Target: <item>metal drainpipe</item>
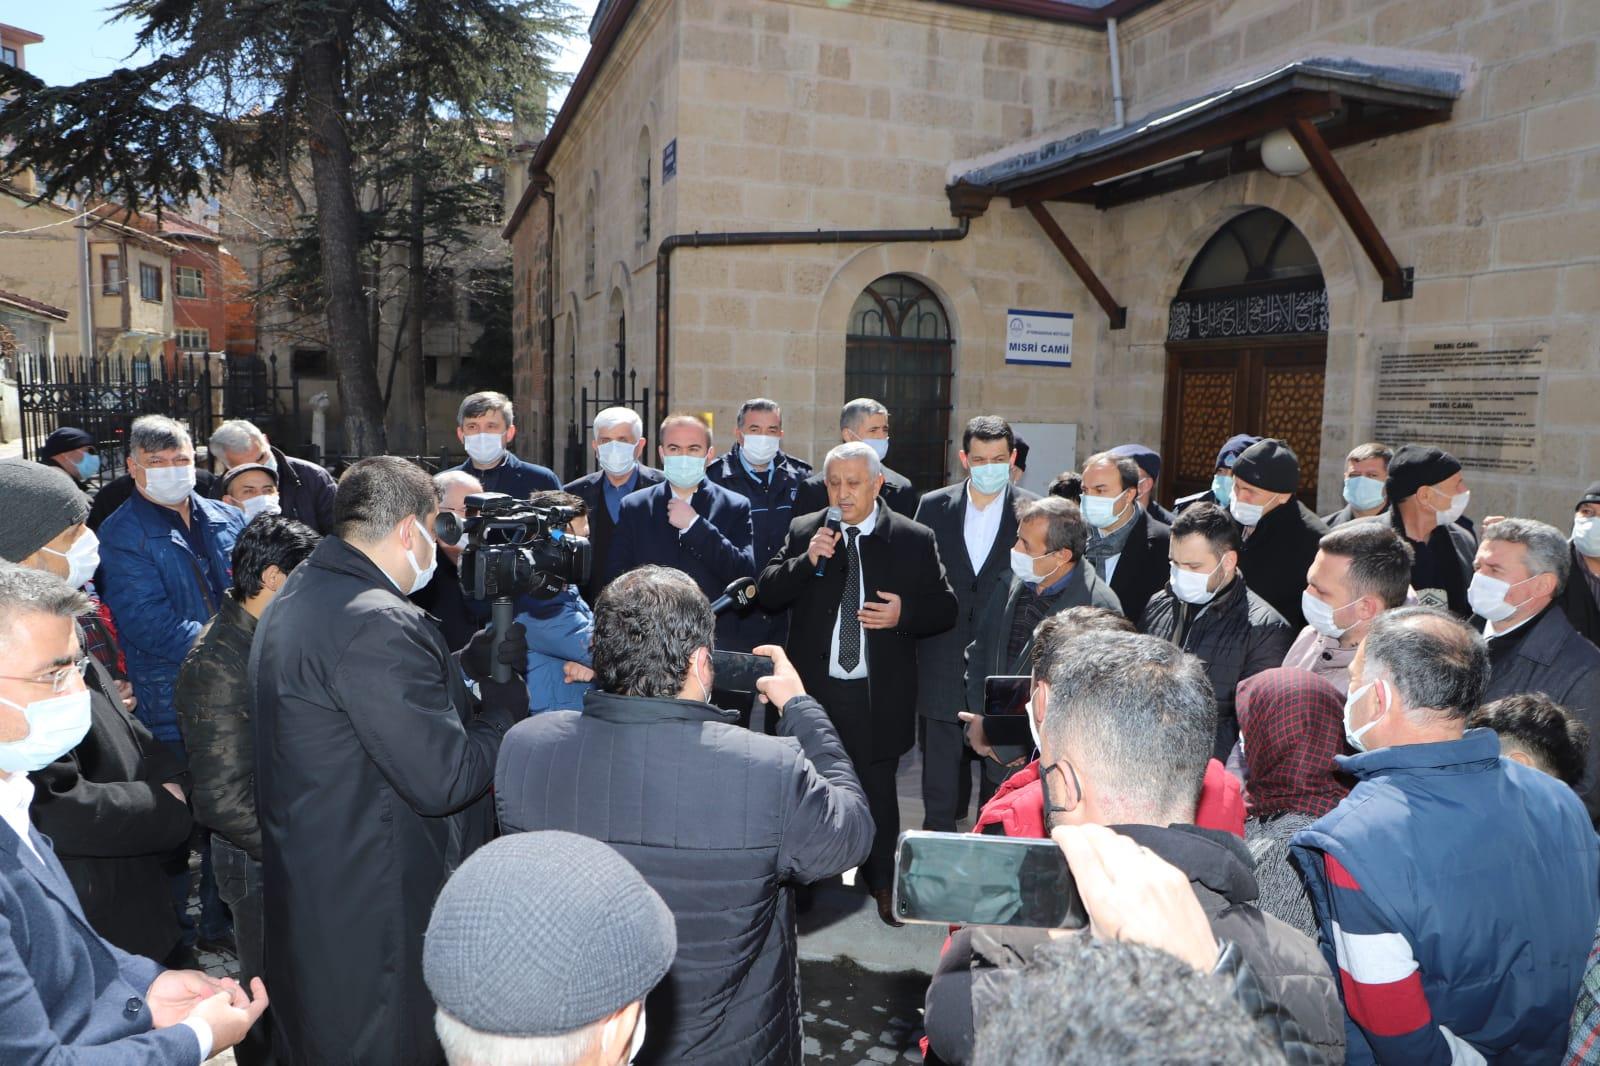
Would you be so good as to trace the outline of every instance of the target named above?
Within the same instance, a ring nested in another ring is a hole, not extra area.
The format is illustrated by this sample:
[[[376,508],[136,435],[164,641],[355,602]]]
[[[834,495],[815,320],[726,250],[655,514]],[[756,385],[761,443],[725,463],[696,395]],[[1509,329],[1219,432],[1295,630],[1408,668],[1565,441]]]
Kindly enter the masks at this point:
[[[656,263],[656,386],[655,419],[657,425],[669,414],[668,382],[670,369],[669,320],[671,255],[676,249],[692,247],[750,247],[792,245],[868,244],[960,241],[969,234],[970,218],[962,216],[957,227],[938,229],[889,229],[723,232],[676,234],[664,238],[659,245]]]
[[[1113,130],[1122,128],[1125,124],[1125,105],[1122,84],[1118,22],[1117,18],[1107,18],[1106,27],[1109,53],[1114,112]]]
[[[545,285],[546,302],[543,329],[544,351],[544,400],[545,422],[544,462],[548,468],[555,469],[554,407],[555,401],[555,340],[554,323],[557,295],[554,290],[555,272],[555,198],[547,182],[540,190],[540,194],[547,202],[547,271]]]

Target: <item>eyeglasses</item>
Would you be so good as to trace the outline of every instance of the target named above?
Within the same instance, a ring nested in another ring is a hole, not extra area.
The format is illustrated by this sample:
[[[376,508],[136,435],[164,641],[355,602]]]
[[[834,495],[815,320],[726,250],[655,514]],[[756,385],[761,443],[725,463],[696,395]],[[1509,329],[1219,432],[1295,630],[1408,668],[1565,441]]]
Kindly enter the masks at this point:
[[[11,680],[38,685],[49,685],[54,693],[58,695],[64,692],[75,674],[80,680],[85,676],[91,661],[87,656],[41,676],[27,677],[0,675],[0,680]]]

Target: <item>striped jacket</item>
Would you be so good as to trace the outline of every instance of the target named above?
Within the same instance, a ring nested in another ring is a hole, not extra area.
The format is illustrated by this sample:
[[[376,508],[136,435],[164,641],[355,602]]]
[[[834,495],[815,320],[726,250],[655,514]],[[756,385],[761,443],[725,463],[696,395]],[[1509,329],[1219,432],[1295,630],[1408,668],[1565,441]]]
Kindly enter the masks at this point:
[[[1555,779],[1499,757],[1498,738],[1488,729],[1473,729],[1460,740],[1381,749],[1337,760],[1359,783],[1337,808],[1292,839],[1292,858],[1306,883],[1316,916],[1322,953],[1337,970],[1346,1012],[1347,1061],[1408,1063],[1555,1062],[1565,1050],[1570,1016],[1600,908],[1600,845],[1577,794]]]

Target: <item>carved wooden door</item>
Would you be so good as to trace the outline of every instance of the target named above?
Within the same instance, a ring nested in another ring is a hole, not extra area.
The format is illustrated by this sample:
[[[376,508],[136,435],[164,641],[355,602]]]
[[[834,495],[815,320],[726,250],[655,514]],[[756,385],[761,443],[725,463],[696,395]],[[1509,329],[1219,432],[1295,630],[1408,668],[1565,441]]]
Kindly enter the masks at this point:
[[[1301,472],[1300,498],[1315,510],[1321,435],[1326,354],[1325,338],[1276,342],[1263,339],[1241,344],[1169,343],[1162,453],[1165,459],[1161,497],[1170,500],[1209,489],[1219,449],[1228,438],[1239,433],[1284,439],[1299,456]]]

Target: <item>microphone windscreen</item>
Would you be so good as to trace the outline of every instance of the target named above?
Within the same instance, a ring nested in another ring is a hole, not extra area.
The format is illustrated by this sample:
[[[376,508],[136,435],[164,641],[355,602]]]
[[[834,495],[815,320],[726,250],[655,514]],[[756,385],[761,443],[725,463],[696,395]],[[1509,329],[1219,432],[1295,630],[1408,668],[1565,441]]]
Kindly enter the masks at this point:
[[[838,507],[828,507],[826,514],[826,522],[830,524],[838,524],[842,522],[842,509]]]

